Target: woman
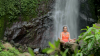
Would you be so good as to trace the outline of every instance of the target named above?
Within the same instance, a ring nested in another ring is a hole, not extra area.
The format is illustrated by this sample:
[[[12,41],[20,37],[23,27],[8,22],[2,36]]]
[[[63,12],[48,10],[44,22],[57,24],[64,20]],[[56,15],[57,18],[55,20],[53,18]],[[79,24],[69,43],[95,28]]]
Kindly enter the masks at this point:
[[[65,25],[63,28],[63,32],[61,32],[60,37],[60,42],[64,44],[67,42],[75,42],[76,39],[71,39],[70,37],[70,33],[67,31],[67,27]]]

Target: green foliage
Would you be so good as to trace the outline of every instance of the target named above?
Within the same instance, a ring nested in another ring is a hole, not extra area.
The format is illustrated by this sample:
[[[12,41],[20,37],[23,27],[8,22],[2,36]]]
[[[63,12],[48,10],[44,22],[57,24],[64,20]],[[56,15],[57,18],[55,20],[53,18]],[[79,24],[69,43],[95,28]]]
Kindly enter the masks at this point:
[[[36,9],[38,6],[37,7],[38,1],[36,0],[0,0],[0,17],[4,17],[3,16],[5,17],[6,15],[8,19],[9,17],[9,21],[10,21],[17,18],[17,17],[21,15],[18,14],[21,14],[25,16],[29,16],[30,15],[31,16],[36,15]]]
[[[19,56],[17,55],[21,53],[16,49],[15,48],[15,47],[7,49],[5,48],[1,42],[0,43],[0,56]]]
[[[98,12],[100,12],[100,9],[98,9]]]
[[[37,8],[38,8],[38,4],[40,4],[40,2],[43,1],[41,0],[41,1],[40,0],[0,0],[0,40],[3,36],[4,35],[4,31],[6,27],[3,26],[6,25],[7,27],[10,27],[12,25],[12,23],[18,21],[18,20],[29,21],[30,19],[34,17],[37,17],[37,13],[38,13]],[[39,2],[40,1],[40,2]],[[7,22],[7,23],[6,23]],[[5,23],[5,24],[4,23]],[[6,24],[7,24],[7,25]]]
[[[60,40],[57,41],[56,40],[54,44],[53,45],[50,41],[49,44],[50,48],[46,48],[42,50],[43,53],[47,53],[48,54],[53,53],[55,54],[50,56],[57,56],[61,55],[64,56],[68,56],[66,55],[68,51],[68,49],[66,49],[63,53],[59,48]]]
[[[95,54],[93,55],[98,56],[98,53],[100,56],[99,51],[100,53],[99,49],[100,51],[100,46],[99,48],[100,44],[100,40],[99,42],[100,38],[100,27],[99,27],[94,24],[93,23],[93,27],[91,27],[87,26],[87,29],[83,29],[81,30],[86,30],[86,32],[81,34],[79,37],[78,41],[83,40],[84,43],[83,44],[81,48],[81,51],[79,51],[85,55],[90,55]],[[97,28],[98,28],[98,29],[97,30]]]
[[[31,56],[35,56],[33,50],[29,47],[28,46],[28,50],[31,55]]]
[[[49,1],[47,0],[0,0],[0,20],[3,16],[6,20],[7,19],[11,22],[15,20],[20,17],[26,19],[26,17],[29,18],[36,17],[38,12],[37,10],[39,5],[39,3],[40,5],[42,1],[47,1],[45,3]]]
[[[17,55],[21,53],[16,49],[14,48],[10,48],[10,49],[6,51],[7,50],[1,51],[0,56],[19,56]]]
[[[46,14],[44,13],[40,14],[42,13],[38,12],[42,10],[40,9],[42,4],[46,3],[44,4],[46,5],[48,1],[49,0],[0,0],[0,39],[3,38],[4,32],[4,31],[6,27],[4,27],[4,25],[8,27],[9,27],[14,23],[12,22],[21,21],[28,21],[33,18],[35,18],[39,15],[38,14],[42,15]]]
[[[0,39],[4,38],[3,37],[5,27],[4,23],[4,19],[2,19],[4,18],[0,19]]]
[[[74,52],[75,53],[71,55],[74,56],[83,56],[83,52],[82,54],[81,50],[79,50],[76,48]],[[78,51],[78,52],[77,53],[77,51]]]

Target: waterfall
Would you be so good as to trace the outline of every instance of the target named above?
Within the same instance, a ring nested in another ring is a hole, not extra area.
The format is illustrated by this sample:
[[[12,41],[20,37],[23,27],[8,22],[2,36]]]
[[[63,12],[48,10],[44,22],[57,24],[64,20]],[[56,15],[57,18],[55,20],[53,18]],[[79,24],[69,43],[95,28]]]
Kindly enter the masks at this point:
[[[71,39],[76,38],[77,40],[78,36],[78,26],[79,28],[78,24],[79,10],[79,0],[56,0],[56,2],[54,8],[53,14],[54,24],[54,31],[55,29],[54,33],[55,32],[54,36],[54,40],[57,40],[59,36],[60,39],[60,34],[63,30],[63,26],[67,26],[68,28],[68,32],[70,33]]]

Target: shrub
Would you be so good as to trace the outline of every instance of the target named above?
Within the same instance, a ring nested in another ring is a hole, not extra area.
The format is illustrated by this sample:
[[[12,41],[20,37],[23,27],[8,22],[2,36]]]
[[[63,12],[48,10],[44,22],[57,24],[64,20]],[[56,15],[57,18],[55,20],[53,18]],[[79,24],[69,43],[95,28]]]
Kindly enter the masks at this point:
[[[100,55],[99,52],[100,54],[100,40],[99,42],[100,38],[100,27],[99,27],[94,24],[93,23],[93,27],[86,26],[88,27],[86,29],[82,29],[82,30],[86,30],[87,31],[81,34],[80,35],[78,41],[83,40],[83,44],[81,48],[81,51],[79,52],[81,52],[85,55],[93,55],[97,56]]]

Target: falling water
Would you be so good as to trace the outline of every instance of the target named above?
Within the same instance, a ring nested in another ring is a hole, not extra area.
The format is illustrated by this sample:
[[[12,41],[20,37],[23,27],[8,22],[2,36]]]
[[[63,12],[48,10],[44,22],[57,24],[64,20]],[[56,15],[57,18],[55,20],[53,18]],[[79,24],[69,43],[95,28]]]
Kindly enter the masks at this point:
[[[62,30],[63,26],[67,26],[68,27],[68,31],[70,34],[72,39],[75,38],[79,37],[78,36],[78,23],[79,9],[79,0],[56,0],[55,7],[55,9],[53,13],[54,22],[55,30],[55,36],[53,36],[57,38],[53,40],[57,40],[58,38],[59,36],[60,38],[60,33],[61,33],[63,29]]]

